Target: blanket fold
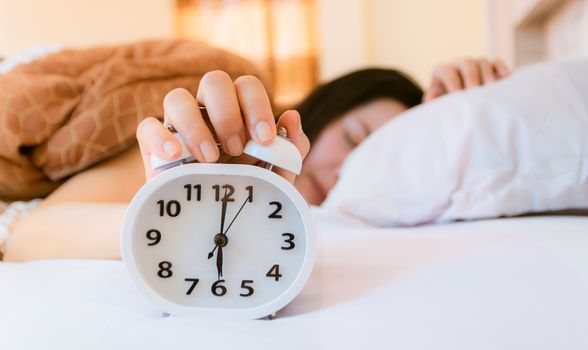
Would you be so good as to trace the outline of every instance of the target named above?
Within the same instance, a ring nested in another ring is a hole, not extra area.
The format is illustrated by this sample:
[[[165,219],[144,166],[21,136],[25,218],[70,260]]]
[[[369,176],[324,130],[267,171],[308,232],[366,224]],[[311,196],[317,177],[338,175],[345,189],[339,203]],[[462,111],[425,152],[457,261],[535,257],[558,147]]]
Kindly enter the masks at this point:
[[[70,176],[128,148],[135,143],[135,130],[141,120],[150,116],[163,117],[162,103],[165,94],[174,88],[181,87],[195,93],[201,77],[208,71],[219,69],[225,71],[232,77],[248,74],[259,76],[259,72],[249,61],[228,52],[197,41],[177,40],[162,40],[80,50],[65,50],[36,61],[18,66],[7,74],[0,75],[0,200],[20,200],[46,196]]]

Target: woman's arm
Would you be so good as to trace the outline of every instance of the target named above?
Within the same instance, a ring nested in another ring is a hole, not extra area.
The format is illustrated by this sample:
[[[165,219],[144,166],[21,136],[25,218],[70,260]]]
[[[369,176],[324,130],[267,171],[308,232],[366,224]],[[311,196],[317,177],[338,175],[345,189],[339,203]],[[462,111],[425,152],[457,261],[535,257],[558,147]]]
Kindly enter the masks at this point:
[[[13,262],[40,259],[80,258],[111,259],[120,259],[119,246],[120,228],[127,205],[118,203],[89,203],[73,202],[55,204],[36,209],[15,225],[6,246],[4,260]]]
[[[119,259],[119,237],[120,229],[127,204],[145,180],[143,166],[138,146],[133,148],[96,166],[74,176],[67,181],[47,198],[40,206],[34,209],[21,220],[17,221],[13,228],[6,245],[4,257],[4,261],[18,261],[51,258],[88,258]]]

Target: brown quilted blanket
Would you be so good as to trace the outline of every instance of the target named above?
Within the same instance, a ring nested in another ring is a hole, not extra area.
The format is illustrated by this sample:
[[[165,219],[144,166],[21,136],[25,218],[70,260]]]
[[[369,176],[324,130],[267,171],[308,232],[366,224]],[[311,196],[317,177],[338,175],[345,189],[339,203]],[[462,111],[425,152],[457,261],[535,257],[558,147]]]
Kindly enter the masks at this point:
[[[126,149],[135,143],[135,130],[139,122],[147,116],[163,116],[162,102],[166,93],[177,86],[195,91],[202,75],[210,70],[223,69],[233,77],[245,74],[258,75],[258,71],[248,61],[222,50],[194,41],[150,41],[121,46],[103,47],[81,50],[66,50],[28,64],[19,66],[9,73],[0,76],[0,199],[8,200],[27,199],[46,196],[64,181],[67,177]]]

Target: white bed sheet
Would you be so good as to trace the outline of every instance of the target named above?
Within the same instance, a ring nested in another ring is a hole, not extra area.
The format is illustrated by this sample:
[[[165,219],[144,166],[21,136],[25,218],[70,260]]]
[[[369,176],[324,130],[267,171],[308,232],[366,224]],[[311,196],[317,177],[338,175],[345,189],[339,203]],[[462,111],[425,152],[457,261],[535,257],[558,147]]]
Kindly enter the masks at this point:
[[[537,217],[493,220],[413,228],[376,229],[327,220],[316,210],[318,218],[319,250],[317,265],[309,283],[300,295],[273,320],[262,320],[234,322],[165,317],[142,297],[129,278],[121,262],[88,260],[42,261],[20,264],[0,263],[0,348],[5,349],[365,349],[371,348],[406,349],[588,349],[588,218],[572,217]]]

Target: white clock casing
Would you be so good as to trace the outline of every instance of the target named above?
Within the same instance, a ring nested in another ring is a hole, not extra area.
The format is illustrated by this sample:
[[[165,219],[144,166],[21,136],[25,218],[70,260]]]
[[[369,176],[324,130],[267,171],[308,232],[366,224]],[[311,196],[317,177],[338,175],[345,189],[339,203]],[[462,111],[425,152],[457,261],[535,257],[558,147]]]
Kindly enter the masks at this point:
[[[293,300],[304,287],[313,269],[316,254],[314,230],[308,205],[293,185],[277,174],[257,166],[230,164],[185,164],[166,170],[146,183],[130,203],[124,221],[121,242],[121,254],[132,278],[149,299],[161,310],[174,315],[190,315],[208,318],[254,319],[273,314]],[[221,204],[213,188],[214,184],[221,186],[231,184],[235,190],[234,202],[228,203],[226,228],[231,222],[227,235],[229,242],[224,248],[223,286],[228,292],[221,297],[213,294],[212,283],[219,279],[214,259],[207,259],[207,253],[214,247],[213,238],[219,232]],[[186,184],[194,185],[200,185],[201,202],[187,201]],[[282,219],[273,220],[267,217],[277,206],[269,206],[269,200],[283,203]],[[176,200],[182,211],[175,217],[167,216],[165,203]],[[161,278],[162,262],[169,262],[175,277]],[[280,266],[280,281],[266,276],[273,263]],[[244,203],[245,184],[253,184],[253,202]],[[289,231],[295,233],[296,247],[284,251],[284,239],[288,242],[286,249],[292,245]],[[155,236],[149,236],[149,229],[159,230],[158,244],[153,246]],[[255,293],[247,298],[240,295],[247,294],[248,287],[255,287]],[[187,291],[197,277],[197,281],[189,296]],[[241,213],[236,212],[243,205]]]

